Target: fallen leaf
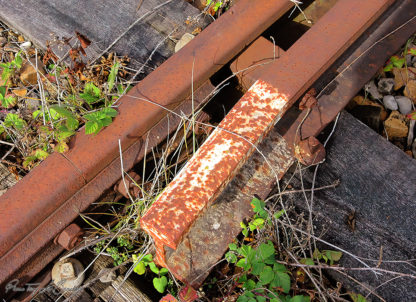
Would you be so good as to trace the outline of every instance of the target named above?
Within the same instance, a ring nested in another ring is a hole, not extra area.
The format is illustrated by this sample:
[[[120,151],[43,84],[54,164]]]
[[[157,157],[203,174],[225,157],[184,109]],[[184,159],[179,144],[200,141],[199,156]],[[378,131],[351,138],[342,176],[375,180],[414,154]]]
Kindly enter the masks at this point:
[[[20,89],[15,89],[11,91],[17,96],[21,97],[25,97],[27,93],[27,89],[24,88]]]
[[[393,68],[392,73],[393,71],[394,79],[395,83],[394,90],[397,90],[403,87],[408,81],[416,78],[416,68],[412,67],[408,67],[407,69],[405,68]]]
[[[416,80],[412,80],[408,82],[404,90],[404,95],[411,99],[413,102],[414,103],[416,104]]]

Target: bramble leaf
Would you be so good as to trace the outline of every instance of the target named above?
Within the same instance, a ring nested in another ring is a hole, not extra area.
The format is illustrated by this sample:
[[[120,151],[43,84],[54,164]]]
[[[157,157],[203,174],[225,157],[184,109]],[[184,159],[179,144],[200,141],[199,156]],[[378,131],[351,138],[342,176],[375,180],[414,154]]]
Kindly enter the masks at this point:
[[[261,272],[259,277],[260,281],[264,284],[269,284],[274,278],[275,274],[270,266],[265,266],[264,270]]]

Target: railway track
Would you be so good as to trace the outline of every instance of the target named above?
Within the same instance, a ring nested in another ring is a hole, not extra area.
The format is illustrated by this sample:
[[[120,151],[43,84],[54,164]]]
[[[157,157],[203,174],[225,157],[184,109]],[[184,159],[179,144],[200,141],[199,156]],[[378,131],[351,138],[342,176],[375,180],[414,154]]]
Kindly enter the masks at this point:
[[[43,269],[66,249],[76,246],[81,233],[79,228],[71,223],[120,180],[122,168],[127,171],[143,161],[149,150],[163,143],[171,130],[176,129],[183,119],[205,105],[214,88],[209,79],[222,68],[229,66],[245,92],[181,171],[163,192],[141,220],[141,227],[151,235],[155,243],[158,263],[168,268],[176,278],[196,288],[200,286],[212,268],[223,256],[229,245],[241,231],[240,222],[253,214],[250,203],[254,195],[265,199],[279,180],[297,160],[308,166],[322,161],[325,156],[325,148],[316,138],[378,70],[406,41],[415,31],[416,2],[412,1],[372,0],[366,1],[340,0],[288,49],[280,52],[277,45],[260,35],[294,6],[290,1],[251,1],[241,0],[205,29],[194,39],[141,81],[122,98],[118,107],[119,115],[111,125],[93,138],[78,132],[65,156],[53,154],[0,198],[0,207],[3,218],[0,222],[0,288],[4,291],[7,283],[17,278],[22,285],[34,279]],[[211,226],[219,224],[215,231],[223,235],[213,237]],[[198,125],[207,126],[208,115]],[[298,101],[302,110],[292,107]],[[137,112],[145,113],[137,118]],[[269,150],[259,154],[257,150]]]

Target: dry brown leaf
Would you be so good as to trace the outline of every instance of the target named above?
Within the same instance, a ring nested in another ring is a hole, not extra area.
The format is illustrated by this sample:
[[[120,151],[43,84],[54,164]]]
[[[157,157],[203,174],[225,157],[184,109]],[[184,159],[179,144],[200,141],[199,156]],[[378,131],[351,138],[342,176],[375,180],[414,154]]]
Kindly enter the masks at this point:
[[[404,90],[404,95],[411,99],[415,105],[416,103],[416,80],[412,80],[408,82]]]
[[[15,94],[17,96],[21,97],[25,97],[27,93],[27,89],[26,88],[22,88],[20,89],[16,89],[12,90],[13,94]]]

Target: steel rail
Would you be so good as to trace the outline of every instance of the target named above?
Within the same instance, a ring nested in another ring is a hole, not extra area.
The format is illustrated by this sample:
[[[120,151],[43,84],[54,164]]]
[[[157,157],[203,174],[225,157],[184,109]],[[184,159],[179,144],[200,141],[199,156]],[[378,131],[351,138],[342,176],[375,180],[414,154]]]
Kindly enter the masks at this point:
[[[372,0],[363,2],[359,0],[341,0],[326,14],[278,60],[264,68],[262,75],[232,109],[210,136],[141,219],[141,226],[154,238],[158,250],[157,254],[159,263],[166,266],[164,246],[175,249],[195,221],[219,195],[254,151],[264,137],[287,110],[306,90],[394,1],[388,0]]]
[[[333,119],[377,72],[385,63],[407,40],[415,32],[416,24],[416,2],[412,0],[406,0],[400,3],[396,3],[390,8],[383,15],[357,42],[341,59],[343,63],[330,68],[335,71],[335,79],[329,81],[337,83],[323,90],[317,100],[317,105],[305,119],[306,110],[294,117],[290,116],[284,116],[259,147],[263,153],[264,157],[257,153],[253,154],[234,179],[215,202],[215,206],[210,207],[194,224],[184,240],[180,243],[177,249],[166,253],[166,263],[170,271],[178,278],[196,288],[200,286],[215,265],[221,259],[231,243],[241,231],[240,222],[251,217],[254,213],[250,204],[254,194],[265,200],[276,184],[275,171],[279,176],[279,180],[295,160],[294,146],[298,140],[297,136],[301,135],[305,138],[318,135],[325,124]],[[320,79],[313,85],[317,88],[327,84],[327,79]],[[253,60],[242,54],[249,61],[255,61],[260,59],[253,51],[249,51]],[[252,79],[250,74],[247,79],[241,80],[243,84]],[[301,126],[302,131],[297,134],[297,129]],[[271,170],[271,164],[276,171]],[[299,110],[291,109],[295,113]],[[213,236],[213,233],[222,235]]]
[[[143,141],[152,129],[168,114],[162,107],[176,110],[191,93],[191,81],[195,89],[200,87],[217,71],[289,9],[294,5],[288,0],[271,1],[267,0],[242,0],[215,22],[214,22],[180,51],[169,59],[121,98],[118,108],[119,114],[111,125],[95,136],[88,136],[80,132],[71,140],[69,152],[64,155],[54,153],[0,198],[0,213],[2,217],[0,221],[0,285],[4,282],[43,248],[82,211],[120,178],[118,139],[122,146],[125,169],[129,169],[143,157]],[[168,132],[160,127],[151,139],[156,144],[165,138]]]

